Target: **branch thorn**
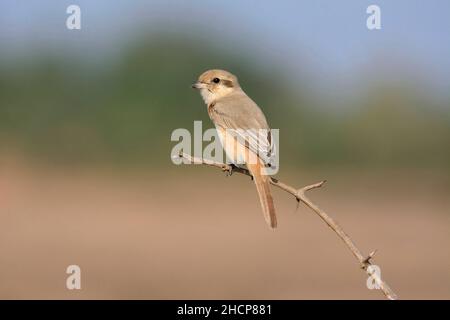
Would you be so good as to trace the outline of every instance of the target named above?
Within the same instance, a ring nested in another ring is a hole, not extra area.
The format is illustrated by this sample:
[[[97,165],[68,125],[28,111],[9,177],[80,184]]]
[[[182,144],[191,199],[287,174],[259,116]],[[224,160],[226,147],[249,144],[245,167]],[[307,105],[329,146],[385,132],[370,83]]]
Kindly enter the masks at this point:
[[[369,263],[370,265],[370,261],[374,256],[377,252],[377,249],[376,249],[370,253],[362,262],[364,266],[363,268],[365,268]]]

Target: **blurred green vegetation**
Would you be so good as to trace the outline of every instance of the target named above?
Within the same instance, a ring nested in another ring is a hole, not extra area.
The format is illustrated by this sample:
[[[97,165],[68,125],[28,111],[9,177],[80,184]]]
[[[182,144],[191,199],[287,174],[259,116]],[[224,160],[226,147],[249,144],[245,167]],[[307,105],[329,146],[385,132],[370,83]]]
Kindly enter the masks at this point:
[[[158,38],[140,39],[106,69],[88,66],[78,59],[42,55],[24,63],[19,59],[11,65],[0,67],[0,153],[18,149],[33,160],[51,163],[94,165],[108,164],[130,166],[171,165],[169,154],[174,143],[170,141],[171,132],[176,128],[193,128],[193,120],[204,120],[204,128],[212,127],[202,100],[189,86],[202,71],[212,68],[228,69],[238,75],[244,89],[264,110],[272,127],[280,128],[281,162],[287,164],[338,166],[427,167],[450,169],[450,101],[444,106],[433,105],[412,88],[395,88],[388,85],[371,87],[355,106],[350,106],[341,112],[320,105],[319,99],[303,91],[301,83],[292,84],[288,77],[258,65],[249,54],[228,55],[204,42],[195,43],[173,36],[164,35]]]

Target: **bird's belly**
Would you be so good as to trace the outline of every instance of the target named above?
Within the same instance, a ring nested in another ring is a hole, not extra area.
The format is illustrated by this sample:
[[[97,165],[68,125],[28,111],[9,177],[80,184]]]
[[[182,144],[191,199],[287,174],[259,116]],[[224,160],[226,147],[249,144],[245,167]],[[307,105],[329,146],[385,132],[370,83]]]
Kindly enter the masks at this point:
[[[223,148],[230,162],[236,165],[245,165],[247,161],[248,155],[248,149],[237,141],[237,140],[233,134],[218,126],[217,129],[218,135]]]

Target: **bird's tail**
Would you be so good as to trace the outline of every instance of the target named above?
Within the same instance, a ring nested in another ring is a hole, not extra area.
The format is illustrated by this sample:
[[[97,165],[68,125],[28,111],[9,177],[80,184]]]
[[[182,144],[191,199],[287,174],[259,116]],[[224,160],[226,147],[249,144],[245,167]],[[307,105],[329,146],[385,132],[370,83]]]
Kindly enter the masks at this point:
[[[264,168],[262,164],[258,163],[254,164],[247,164],[247,167],[252,175],[256,186],[263,212],[265,220],[269,227],[273,229],[277,227],[277,222],[274,204],[270,189],[270,176],[266,175],[261,172]]]

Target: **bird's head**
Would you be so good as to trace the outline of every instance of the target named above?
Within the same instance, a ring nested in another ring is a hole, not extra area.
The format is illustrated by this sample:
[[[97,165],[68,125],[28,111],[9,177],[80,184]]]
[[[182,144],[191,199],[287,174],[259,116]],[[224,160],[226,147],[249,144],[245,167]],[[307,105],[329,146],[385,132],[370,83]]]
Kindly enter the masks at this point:
[[[210,104],[212,102],[238,90],[241,90],[236,76],[224,70],[215,69],[213,70],[209,70],[201,74],[196,82],[191,87],[199,90],[206,104]]]

